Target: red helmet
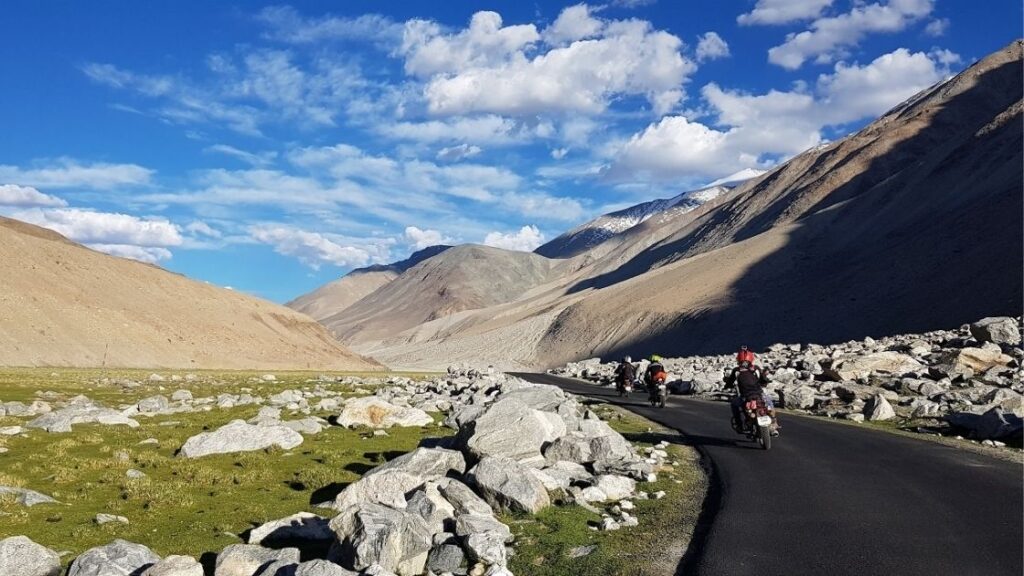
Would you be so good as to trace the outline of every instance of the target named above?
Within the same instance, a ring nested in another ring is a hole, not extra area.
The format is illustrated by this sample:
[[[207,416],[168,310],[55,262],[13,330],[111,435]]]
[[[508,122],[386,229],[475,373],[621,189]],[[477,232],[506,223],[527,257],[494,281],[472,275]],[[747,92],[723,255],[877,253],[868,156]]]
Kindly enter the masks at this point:
[[[740,350],[737,355],[737,362],[741,363],[746,362],[753,364],[755,360],[755,354],[751,351],[745,346],[742,346]]]

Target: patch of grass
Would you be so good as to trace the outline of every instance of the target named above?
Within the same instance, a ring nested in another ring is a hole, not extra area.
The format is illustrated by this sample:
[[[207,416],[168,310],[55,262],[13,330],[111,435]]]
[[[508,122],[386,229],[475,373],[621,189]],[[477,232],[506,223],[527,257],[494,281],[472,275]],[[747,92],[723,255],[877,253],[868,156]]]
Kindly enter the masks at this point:
[[[659,500],[631,500],[637,508],[630,513],[638,518],[640,526],[609,532],[594,531],[588,526],[600,522],[601,516],[576,505],[554,506],[535,516],[510,516],[503,519],[510,524],[516,539],[510,567],[513,573],[535,576],[572,576],[597,574],[611,576],[668,576],[674,573],[692,535],[706,493],[706,478],[698,462],[699,457],[691,447],[673,443],[668,450],[670,462],[676,462],[675,467],[665,467],[658,471],[658,481],[654,483],[638,483],[638,490],[649,492],[666,491],[666,498]],[[678,434],[625,410],[606,404],[593,408],[617,430],[641,448],[666,440],[671,443],[679,440]],[[572,551],[594,546],[590,553],[576,558],[571,557]]]
[[[141,426],[74,425],[72,433],[54,434],[32,429],[27,434],[3,439],[10,452],[0,455],[0,485],[22,486],[53,496],[61,503],[23,508],[10,497],[0,497],[0,539],[22,534],[51,549],[71,552],[63,557],[66,563],[85,550],[121,538],[149,546],[159,554],[188,554],[196,557],[241,541],[238,535],[258,524],[306,510],[330,516],[332,511],[314,508],[314,504],[330,500],[344,486],[360,477],[361,472],[393,455],[413,450],[423,438],[450,435],[447,427],[391,428],[386,437],[375,437],[363,431],[329,427],[288,452],[279,449],[187,459],[175,455],[186,438],[232,421],[256,416],[259,404],[201,412],[137,418]],[[126,406],[150,396],[188,388],[197,398],[244,391],[265,397],[286,389],[322,387],[350,396],[357,393],[352,386],[331,381],[319,382],[317,373],[276,373],[277,382],[252,381],[262,373],[201,373],[201,382],[144,382],[151,371],[129,373],[142,384],[126,388],[96,371],[57,370],[57,378],[48,370],[8,370],[0,372],[0,401],[69,398],[81,393],[110,407]],[[94,525],[93,519],[98,512],[126,516],[131,524]],[[145,478],[131,480],[126,474],[130,468],[144,472]],[[28,418],[2,418],[4,425],[24,424]],[[151,437],[157,444],[140,444]],[[302,417],[284,412],[283,418]]]

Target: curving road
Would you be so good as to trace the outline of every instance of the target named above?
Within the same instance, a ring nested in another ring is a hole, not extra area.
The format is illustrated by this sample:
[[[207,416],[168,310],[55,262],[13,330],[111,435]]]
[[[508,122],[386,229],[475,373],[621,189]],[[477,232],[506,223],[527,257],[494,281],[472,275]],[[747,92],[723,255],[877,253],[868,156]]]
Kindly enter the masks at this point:
[[[938,575],[1021,576],[1024,572],[1024,504],[1021,465],[931,442],[816,418],[782,415],[782,435],[767,453],[731,430],[727,404],[671,397],[667,409],[657,410],[642,402],[641,394],[621,402],[613,390],[545,374],[515,374],[532,382],[558,385],[568,391],[620,404],[644,416],[681,432],[680,441],[698,448],[712,467],[711,489],[692,543],[677,574],[724,575]]]

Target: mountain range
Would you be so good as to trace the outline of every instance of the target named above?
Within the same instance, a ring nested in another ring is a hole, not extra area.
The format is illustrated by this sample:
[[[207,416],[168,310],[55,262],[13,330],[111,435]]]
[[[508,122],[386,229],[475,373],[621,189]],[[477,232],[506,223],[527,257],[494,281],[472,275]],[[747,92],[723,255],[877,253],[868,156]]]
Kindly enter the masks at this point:
[[[969,67],[957,76],[921,92],[851,136],[808,151],[742,183],[729,182],[607,214],[571,230],[529,254],[476,246],[453,247],[363,284],[358,271],[290,304],[300,310],[316,310],[321,322],[348,347],[395,367],[437,369],[453,362],[488,362],[502,368],[536,368],[596,355],[665,353],[683,355],[727,352],[742,343],[756,348],[778,341],[841,341],[857,337],[936,329],[990,315],[1019,315],[1022,298],[1022,148],[1022,45],[1019,40]]]

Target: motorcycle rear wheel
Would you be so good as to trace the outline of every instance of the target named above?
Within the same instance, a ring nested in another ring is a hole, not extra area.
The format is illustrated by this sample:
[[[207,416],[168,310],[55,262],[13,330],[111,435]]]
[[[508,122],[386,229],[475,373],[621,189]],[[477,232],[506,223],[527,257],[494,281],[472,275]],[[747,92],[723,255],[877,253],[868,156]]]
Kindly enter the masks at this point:
[[[758,426],[758,442],[764,450],[770,450],[771,446],[771,432],[770,427]]]

